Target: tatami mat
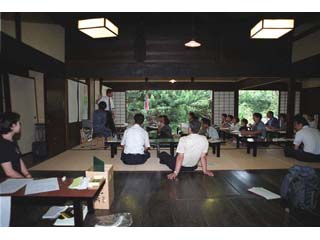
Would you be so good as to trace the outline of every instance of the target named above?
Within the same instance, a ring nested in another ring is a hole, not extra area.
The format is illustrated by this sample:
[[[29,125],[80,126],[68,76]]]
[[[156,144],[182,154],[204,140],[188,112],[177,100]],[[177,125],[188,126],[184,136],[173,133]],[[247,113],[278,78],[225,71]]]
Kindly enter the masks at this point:
[[[274,146],[267,148],[258,148],[258,157],[253,157],[252,154],[247,154],[245,148],[237,149],[230,142],[221,147],[221,157],[219,158],[212,154],[212,149],[210,148],[208,156],[208,169],[213,170],[242,170],[265,169],[287,169],[294,165],[305,165],[312,166],[316,168],[320,168],[320,163],[310,163],[300,162],[293,159],[284,157],[282,148]],[[144,165],[125,165],[120,159],[120,147],[118,153],[114,158],[110,158],[110,149],[104,150],[68,150],[31,168],[30,170],[41,170],[46,171],[50,170],[63,171],[79,171],[86,170],[91,167],[93,156],[95,156],[114,166],[114,171],[168,171],[169,169],[165,166],[159,163],[159,160],[156,156],[156,150],[151,150],[151,157]],[[197,170],[201,170],[200,166]]]

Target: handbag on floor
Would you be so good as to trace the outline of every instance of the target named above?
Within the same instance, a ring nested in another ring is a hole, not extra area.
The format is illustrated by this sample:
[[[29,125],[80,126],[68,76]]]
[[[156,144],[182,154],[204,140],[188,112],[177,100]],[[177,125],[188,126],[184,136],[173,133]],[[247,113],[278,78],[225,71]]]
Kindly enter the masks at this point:
[[[320,177],[318,173],[311,167],[305,166],[294,166],[289,169],[289,173],[285,177],[281,185],[280,192],[281,197],[286,200],[290,208],[294,208],[302,210],[314,211],[320,206],[318,206],[320,198]]]

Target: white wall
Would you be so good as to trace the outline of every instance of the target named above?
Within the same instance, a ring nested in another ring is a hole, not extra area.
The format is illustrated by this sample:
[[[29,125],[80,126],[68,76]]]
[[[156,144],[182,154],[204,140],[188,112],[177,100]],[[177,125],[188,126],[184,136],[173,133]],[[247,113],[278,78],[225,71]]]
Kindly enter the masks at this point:
[[[317,31],[312,33],[293,42],[292,57],[292,62],[296,62],[313,56],[319,54],[320,54],[320,30]],[[309,24],[307,25],[303,25],[295,30],[295,34],[304,32],[312,27],[313,26]]]
[[[14,17],[14,13],[0,13],[1,15],[1,19],[0,30],[4,33],[14,38],[16,38],[16,33]]]
[[[22,21],[21,26],[21,37],[23,42],[28,45],[56,59],[62,62],[65,62],[65,31],[63,27],[57,24],[54,24],[51,19],[44,14],[40,13],[22,13],[21,16]]]

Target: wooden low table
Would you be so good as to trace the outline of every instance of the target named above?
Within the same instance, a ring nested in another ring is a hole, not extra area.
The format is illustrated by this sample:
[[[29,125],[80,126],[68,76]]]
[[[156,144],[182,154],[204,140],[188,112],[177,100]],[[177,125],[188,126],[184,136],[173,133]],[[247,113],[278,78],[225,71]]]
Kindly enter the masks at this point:
[[[214,155],[215,153],[217,157],[220,157],[220,147],[222,143],[225,143],[225,141],[221,140],[208,140],[209,144],[212,148],[212,151]]]
[[[82,202],[86,200],[88,208],[88,213],[94,213],[93,202],[97,198],[105,183],[105,179],[101,184],[98,189],[93,189],[77,190],[68,188],[72,182],[73,178],[67,178],[64,182],[58,177],[58,181],[60,190],[40,193],[37,194],[25,195],[25,186],[16,192],[9,194],[0,194],[0,196],[10,196],[14,199],[15,198],[34,199],[38,199],[42,201],[54,202],[58,204],[64,203],[70,200],[73,204],[74,210],[74,216],[75,226],[79,227],[83,226],[83,211]]]
[[[174,148],[177,147],[179,140],[180,139],[174,138],[161,138],[157,139],[150,139],[150,145],[156,146],[157,150],[157,158],[160,152],[160,148],[163,146],[168,146],[168,144],[170,148],[170,152],[171,156],[174,156]]]

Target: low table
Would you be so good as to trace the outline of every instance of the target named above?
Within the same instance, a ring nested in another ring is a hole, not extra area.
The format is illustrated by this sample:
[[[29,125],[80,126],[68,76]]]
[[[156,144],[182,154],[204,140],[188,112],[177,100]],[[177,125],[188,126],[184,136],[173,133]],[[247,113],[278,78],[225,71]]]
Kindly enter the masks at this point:
[[[163,145],[168,146],[168,144],[170,148],[170,152],[171,156],[174,156],[174,148],[177,147],[179,140],[180,139],[174,138],[161,138],[157,139],[150,139],[150,145],[155,145],[157,149],[157,157],[159,156],[161,144],[163,147]]]
[[[79,227],[83,225],[83,213],[82,202],[85,201],[87,202],[88,210],[89,213],[94,213],[93,202],[97,198],[105,183],[105,179],[101,184],[98,189],[93,189],[77,190],[68,188],[72,182],[73,178],[68,178],[63,182],[60,177],[58,179],[60,190],[56,191],[45,192],[36,194],[28,195],[24,195],[26,186],[14,193],[8,194],[0,194],[0,196],[10,196],[13,198],[38,199],[42,201],[55,202],[58,204],[64,203],[68,201],[73,201],[75,226]]]
[[[217,157],[220,157],[220,147],[222,143],[225,143],[225,141],[221,140],[208,140],[209,144],[210,147],[211,145],[213,154],[216,154]]]

